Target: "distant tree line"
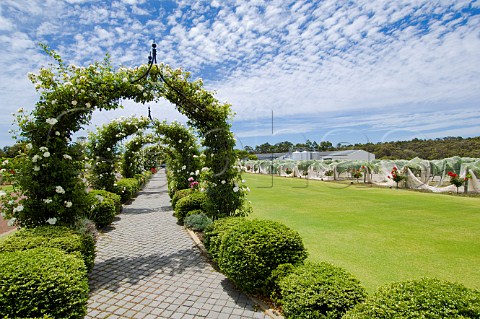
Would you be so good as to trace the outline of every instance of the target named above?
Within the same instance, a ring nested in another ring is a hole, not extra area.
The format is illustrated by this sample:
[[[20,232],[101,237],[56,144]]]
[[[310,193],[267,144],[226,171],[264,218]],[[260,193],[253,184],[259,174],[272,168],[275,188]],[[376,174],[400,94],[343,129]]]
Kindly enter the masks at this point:
[[[292,151],[329,151],[355,149],[360,149],[375,154],[377,159],[411,159],[415,157],[429,160],[446,158],[455,156],[480,158],[480,137],[467,138],[457,137],[444,137],[446,138],[428,139],[415,139],[408,141],[401,141],[377,143],[353,144],[355,145],[340,143],[334,146],[331,142],[327,141],[317,142],[308,140],[304,143],[294,143],[287,141],[280,142],[273,145],[268,143],[264,143],[255,147],[245,146],[243,150],[237,150],[237,153],[240,158],[247,158],[254,159],[253,154],[280,153],[284,153]],[[6,146],[0,149],[0,157],[12,158],[18,155],[20,150],[24,147],[21,143],[10,146]]]
[[[368,151],[376,155],[376,159],[411,159],[417,157],[429,160],[446,158],[455,156],[480,158],[480,137],[467,138],[457,137],[444,137],[446,138],[428,139],[414,139],[409,141],[381,142],[377,143],[353,144],[355,145],[340,143],[334,146],[331,142],[327,141],[317,142],[308,140],[304,143],[299,143],[295,144],[288,141],[280,142],[273,145],[266,143],[254,147],[248,146],[244,146],[244,151],[250,154],[281,153],[293,151],[329,151],[355,149]]]

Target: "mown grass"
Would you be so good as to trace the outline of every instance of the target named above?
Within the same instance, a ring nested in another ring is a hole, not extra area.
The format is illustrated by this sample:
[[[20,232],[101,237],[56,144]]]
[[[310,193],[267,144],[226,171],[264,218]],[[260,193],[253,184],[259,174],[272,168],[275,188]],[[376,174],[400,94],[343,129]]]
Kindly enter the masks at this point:
[[[14,189],[12,185],[0,185],[0,190],[7,192],[7,193],[15,191],[14,190]]]
[[[309,252],[309,259],[313,261],[326,261],[343,267],[355,275],[369,291],[389,282],[426,277],[433,277],[462,283],[468,287],[480,289],[480,198],[476,197],[472,198],[441,194],[423,193],[399,189],[374,188],[361,184],[349,185],[289,178],[273,177],[266,175],[243,174],[251,190],[249,196],[255,212],[249,217],[276,220],[284,223],[300,233]]]

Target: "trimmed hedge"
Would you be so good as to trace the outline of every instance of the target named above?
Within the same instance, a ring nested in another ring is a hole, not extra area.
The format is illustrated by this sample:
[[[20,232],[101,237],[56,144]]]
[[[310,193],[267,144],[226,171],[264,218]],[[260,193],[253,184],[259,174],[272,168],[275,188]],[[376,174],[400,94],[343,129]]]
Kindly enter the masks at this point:
[[[275,298],[282,306],[285,318],[341,318],[346,312],[357,304],[364,301],[367,295],[365,289],[361,286],[359,281],[342,268],[326,263],[313,263],[309,262],[289,270],[291,272],[280,278],[277,283],[279,291],[279,298]]]
[[[36,228],[26,229],[22,229],[9,236],[0,243],[0,252],[10,252],[26,250],[40,247],[57,248],[67,253],[76,255],[83,260],[88,271],[92,269],[94,265],[95,251],[95,243],[93,238],[86,234],[81,234],[76,231],[64,226],[41,226]]]
[[[190,211],[201,209],[201,210],[205,210],[205,205],[207,201],[207,194],[200,192],[194,192],[180,199],[179,199],[175,206],[174,215],[180,223],[183,223],[185,218]]]
[[[223,237],[225,234],[227,232],[236,225],[248,222],[245,218],[241,217],[228,217],[226,218],[222,218],[215,221],[210,225],[205,228],[204,233],[203,239],[203,243],[209,255],[212,260],[218,263],[218,259],[220,255],[220,250]]]
[[[88,290],[88,282],[85,265],[81,259],[55,248],[48,248],[42,247],[21,251],[0,253],[0,317],[4,318],[10,316],[14,318],[41,317],[47,315],[56,318],[84,318],[87,310]]]
[[[86,201],[88,210],[85,215],[89,219],[93,221],[99,227],[103,227],[108,225],[112,223],[116,215],[120,212],[122,207],[121,198],[119,195],[103,190],[92,190],[87,194]]]
[[[237,286],[246,292],[265,292],[267,285],[267,281],[271,274],[279,265],[287,263],[296,264],[302,263],[307,256],[301,237],[297,232],[280,223],[267,220],[249,220],[233,226],[223,236],[221,241],[220,254],[218,260],[218,266]]]
[[[114,186],[114,193],[121,196],[121,199],[124,204],[126,202],[136,195],[139,190],[140,190],[140,186],[138,180],[134,178],[122,178],[116,182]]]
[[[343,318],[349,319],[404,318],[427,318],[431,319],[450,318],[480,318],[480,291],[466,288],[464,285],[433,279],[423,278],[425,279],[414,280],[395,283],[379,288],[377,292],[364,303],[358,305],[348,312]]]
[[[194,214],[190,214],[184,219],[184,223],[186,227],[196,231],[202,231],[208,226],[212,223],[212,219],[207,216],[203,213],[198,213]],[[191,212],[195,212],[197,211],[193,211]]]
[[[171,199],[171,205],[174,210],[176,206],[176,204],[178,201],[180,199],[189,195],[193,193],[195,191],[192,189],[183,189],[175,192],[175,193]]]

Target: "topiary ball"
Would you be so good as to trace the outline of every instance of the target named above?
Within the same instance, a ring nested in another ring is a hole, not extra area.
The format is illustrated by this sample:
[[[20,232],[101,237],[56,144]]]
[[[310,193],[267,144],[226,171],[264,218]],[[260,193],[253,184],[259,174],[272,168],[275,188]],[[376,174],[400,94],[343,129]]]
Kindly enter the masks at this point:
[[[374,295],[367,299],[365,303],[357,305],[342,318],[347,319],[404,318],[427,318],[431,319],[450,318],[480,318],[480,291],[467,288],[463,285],[435,279],[424,278],[424,279],[406,281],[394,283],[380,288]]]

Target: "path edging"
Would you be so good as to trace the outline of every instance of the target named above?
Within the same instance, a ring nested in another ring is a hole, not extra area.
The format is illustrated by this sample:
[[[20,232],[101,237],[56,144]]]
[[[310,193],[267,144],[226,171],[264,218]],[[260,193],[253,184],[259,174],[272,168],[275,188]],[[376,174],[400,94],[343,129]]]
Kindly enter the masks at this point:
[[[279,312],[269,307],[266,303],[259,299],[244,293],[247,297],[251,299],[256,305],[258,305],[263,312],[270,317],[274,319],[284,319],[284,317],[277,313]],[[199,250],[206,256],[208,256],[208,253],[206,249],[201,241],[198,237],[195,232],[185,227],[186,230],[192,239]]]

